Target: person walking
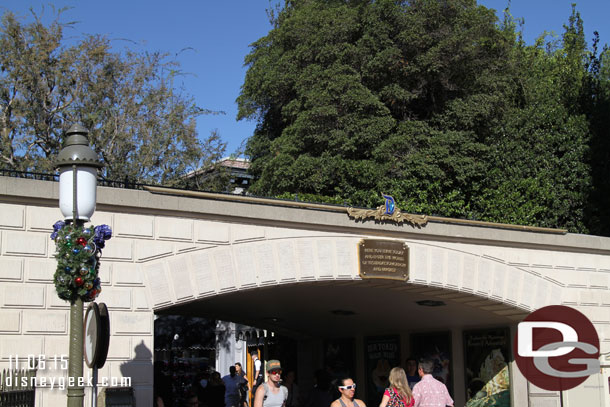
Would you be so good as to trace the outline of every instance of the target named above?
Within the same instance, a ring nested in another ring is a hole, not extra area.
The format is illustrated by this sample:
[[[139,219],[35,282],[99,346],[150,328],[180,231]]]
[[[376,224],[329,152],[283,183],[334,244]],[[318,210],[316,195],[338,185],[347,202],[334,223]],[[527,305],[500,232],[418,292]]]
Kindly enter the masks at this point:
[[[206,388],[207,390],[207,399],[209,407],[224,407],[224,402],[225,388],[224,383],[220,376],[219,372],[213,372],[210,377],[209,383]]]
[[[356,383],[350,378],[344,378],[339,381],[338,389],[340,394],[340,398],[332,402],[330,407],[366,407],[366,404],[362,400],[354,398],[355,394],[356,387]]]
[[[285,407],[288,394],[288,389],[284,386],[281,385],[281,376],[282,370],[280,362],[277,360],[269,360],[267,364],[267,371],[268,377],[267,381],[258,387],[255,394],[254,407]]]
[[[331,378],[328,372],[323,369],[319,369],[314,372],[314,387],[307,399],[303,407],[329,407],[333,400],[331,384]]]
[[[418,383],[421,379],[418,373],[418,363],[416,359],[410,356],[406,361],[406,370],[407,380],[410,388],[413,389],[416,383]]]
[[[300,399],[299,388],[297,384],[294,370],[289,370],[285,375],[283,383],[288,390],[288,398],[286,403],[286,407],[301,407]]]
[[[385,390],[379,407],[413,407],[414,403],[414,399],[408,383],[405,371],[399,367],[395,367],[390,371],[389,380],[390,387]]]
[[[225,403],[225,407],[240,407],[240,394],[239,390],[240,386],[244,381],[242,376],[237,375],[235,366],[233,365],[229,367],[229,375],[224,376],[222,380],[225,386],[225,394],[224,399]]]
[[[254,373],[253,378],[253,382],[251,386],[251,390],[254,394],[256,391],[258,386],[263,383],[262,365],[262,361],[258,357],[258,353],[252,351],[251,356],[253,363],[253,367]]]
[[[452,398],[450,396],[445,384],[435,379],[432,375],[434,368],[434,360],[426,359],[419,362],[418,370],[421,380],[413,387],[413,396],[415,400],[414,407],[453,407],[454,403]]]
[[[196,393],[192,392],[190,392],[186,394],[184,404],[185,407],[199,407],[200,405],[200,401]]]
[[[244,380],[240,384],[239,390],[240,396],[240,400],[239,407],[248,407],[248,400],[249,383],[246,372],[244,371],[240,362],[236,362],[235,365],[236,370],[236,374]]]

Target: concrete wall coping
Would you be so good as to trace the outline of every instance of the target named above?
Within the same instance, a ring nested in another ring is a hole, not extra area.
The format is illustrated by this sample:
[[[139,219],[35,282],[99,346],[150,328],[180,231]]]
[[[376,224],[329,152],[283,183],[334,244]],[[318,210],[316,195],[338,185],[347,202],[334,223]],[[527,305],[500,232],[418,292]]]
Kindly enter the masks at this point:
[[[266,203],[246,202],[158,194],[147,191],[102,187],[98,187],[97,196],[97,210],[162,216],[212,220],[231,223],[239,223],[292,228],[351,234],[393,238],[459,242],[538,249],[556,250],[587,253],[610,254],[610,238],[591,235],[551,233],[507,229],[494,226],[453,224],[448,220],[441,222],[431,220],[424,226],[418,227],[407,224],[383,223],[372,220],[356,221],[348,217],[347,213],[342,213],[321,209],[308,209],[288,207]],[[0,202],[28,205],[34,203],[45,206],[58,207],[58,182],[43,181],[0,176]]]

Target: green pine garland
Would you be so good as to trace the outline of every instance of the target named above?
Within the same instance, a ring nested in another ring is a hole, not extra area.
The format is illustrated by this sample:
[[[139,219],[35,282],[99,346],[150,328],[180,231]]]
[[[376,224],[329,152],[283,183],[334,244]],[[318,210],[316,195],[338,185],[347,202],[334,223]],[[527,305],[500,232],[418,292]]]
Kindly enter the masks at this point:
[[[99,259],[101,255],[101,250],[96,244],[96,229],[92,226],[85,227],[81,225],[76,225],[72,223],[66,224],[58,221],[54,227],[55,231],[50,237],[56,241],[56,256],[58,263],[57,269],[54,275],[54,281],[57,293],[60,298],[67,301],[73,302],[79,297],[85,302],[94,300],[101,291],[100,280],[98,276],[100,264]]]

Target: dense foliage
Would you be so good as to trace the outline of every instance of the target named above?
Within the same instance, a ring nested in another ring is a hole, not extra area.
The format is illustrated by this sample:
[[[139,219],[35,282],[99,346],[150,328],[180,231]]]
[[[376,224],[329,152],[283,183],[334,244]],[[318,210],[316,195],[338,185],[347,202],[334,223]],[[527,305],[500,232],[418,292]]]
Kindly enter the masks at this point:
[[[214,132],[204,141],[199,140],[195,125],[196,116],[210,112],[195,105],[194,101],[175,85],[180,73],[178,65],[164,54],[135,52],[127,49],[122,52],[113,52],[109,39],[96,35],[78,39],[64,39],[64,31],[68,25],[60,21],[61,11],[49,25],[43,24],[39,17],[34,15],[34,21],[26,24],[9,12],[5,12],[0,23],[0,167],[17,170],[46,172],[53,170],[53,161],[60,149],[65,130],[74,122],[79,122],[90,130],[89,137],[93,147],[105,165],[103,175],[109,179],[142,182],[172,183],[188,172],[211,164],[222,156],[225,145]]]
[[[505,20],[498,23],[495,13],[471,0],[440,1],[434,0],[287,0],[283,8],[273,16],[274,29],[255,43],[246,59],[248,70],[238,101],[240,119],[257,119],[257,127],[247,146],[252,171],[258,178],[250,190],[258,195],[297,196],[370,207],[379,205],[381,192],[392,194],[403,211],[522,224],[567,228],[572,231],[610,234],[610,185],[607,129],[610,86],[609,51],[597,52],[597,39],[590,48],[584,39],[582,20],[574,9],[560,39],[541,37],[535,45],[527,46],[521,39],[516,23],[507,12]]]

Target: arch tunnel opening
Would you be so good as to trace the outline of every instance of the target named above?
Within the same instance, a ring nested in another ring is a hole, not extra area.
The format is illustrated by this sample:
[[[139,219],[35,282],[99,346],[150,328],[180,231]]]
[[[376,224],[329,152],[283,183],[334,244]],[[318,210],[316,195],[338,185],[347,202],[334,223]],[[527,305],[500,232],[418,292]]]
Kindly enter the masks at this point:
[[[371,406],[378,406],[390,368],[397,366],[406,368],[408,358],[432,358],[438,368],[434,376],[445,382],[457,405],[475,406],[493,398],[500,400],[497,405],[510,405],[510,375],[512,331],[528,312],[513,305],[480,297],[474,294],[395,281],[368,280],[298,282],[222,293],[174,305],[157,311],[157,315],[172,315],[226,322],[223,326],[215,324],[217,342],[210,365],[224,376],[232,363],[239,362],[251,369],[250,351],[258,350],[263,359],[280,359],[287,370],[295,370],[300,390],[299,407],[308,407],[308,394],[314,388],[316,372],[323,368],[334,379],[347,374],[360,384],[357,396]],[[217,334],[224,331],[224,339]]]

